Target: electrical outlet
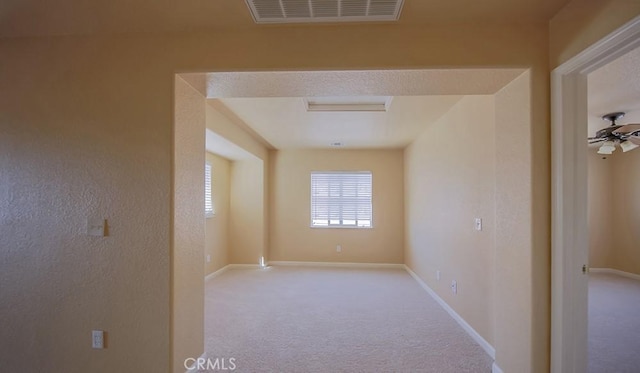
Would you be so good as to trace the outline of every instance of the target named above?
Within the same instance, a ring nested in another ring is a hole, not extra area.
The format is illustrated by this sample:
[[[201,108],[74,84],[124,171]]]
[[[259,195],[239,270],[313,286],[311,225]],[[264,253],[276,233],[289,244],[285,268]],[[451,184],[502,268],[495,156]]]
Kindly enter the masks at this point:
[[[208,254],[206,257],[206,262],[209,263],[211,262],[211,255]]]
[[[340,253],[342,250],[342,249],[341,245],[337,245],[336,248],[336,252]]]
[[[451,289],[454,294],[457,294],[457,283],[454,279],[451,284]]]
[[[92,333],[92,348],[97,349],[103,349],[104,347],[104,332],[101,330],[93,330]]]
[[[439,281],[440,281],[441,277],[441,273],[438,269],[436,272],[436,280]]]

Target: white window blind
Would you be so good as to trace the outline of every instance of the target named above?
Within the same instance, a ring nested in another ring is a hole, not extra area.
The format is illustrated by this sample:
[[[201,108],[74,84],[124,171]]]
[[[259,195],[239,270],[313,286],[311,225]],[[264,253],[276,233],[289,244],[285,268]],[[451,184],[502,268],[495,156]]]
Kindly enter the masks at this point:
[[[311,172],[311,227],[353,227],[368,228],[372,227],[372,174],[368,171],[360,171],[356,172]]]
[[[210,217],[214,215],[214,210],[212,196],[212,166],[208,161],[205,165],[205,216]]]

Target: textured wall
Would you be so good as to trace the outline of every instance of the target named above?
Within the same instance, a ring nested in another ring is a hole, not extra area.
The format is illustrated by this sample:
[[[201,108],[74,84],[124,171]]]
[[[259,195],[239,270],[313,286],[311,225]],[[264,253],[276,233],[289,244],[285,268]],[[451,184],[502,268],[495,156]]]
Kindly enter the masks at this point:
[[[269,152],[267,148],[245,131],[238,124],[215,108],[211,106],[215,102],[209,101],[206,107],[206,127],[256,157],[231,162],[230,169],[230,204],[228,233],[229,247],[227,255],[229,263],[240,264],[257,264],[260,257],[264,256],[266,261],[268,257],[268,194],[268,166]]]
[[[531,132],[533,148],[543,153],[548,146],[548,119],[547,24],[504,24],[490,23],[403,26],[386,24],[339,26],[286,26],[258,27],[236,32],[189,33],[178,35],[132,34],[127,35],[0,39],[0,144],[0,186],[1,308],[0,358],[11,370],[24,369],[24,362],[49,362],[49,366],[71,372],[88,369],[106,372],[132,370],[163,372],[171,369],[169,362],[172,301],[170,295],[172,190],[173,73],[184,71],[212,71],[483,67],[531,67],[533,87]],[[94,212],[112,219],[112,237],[93,243],[75,230]],[[93,325],[105,325],[110,334],[110,349],[103,351],[92,351],[87,340]],[[531,179],[534,190],[548,190],[548,160],[535,156],[536,170]],[[535,349],[533,361],[544,361],[548,351],[548,340],[520,338]],[[535,234],[543,242],[535,251],[548,252],[548,226],[532,226]],[[550,204],[544,191],[526,212]],[[549,287],[520,280],[522,292]],[[548,315],[548,297],[539,296],[535,305]],[[545,321],[533,320],[533,330],[548,330]],[[190,336],[173,335],[173,343],[191,340]],[[548,262],[535,264],[535,271],[548,271]],[[204,152],[194,158],[201,166]],[[518,351],[509,358],[519,360]],[[49,209],[55,202],[60,209]]]
[[[204,351],[204,268],[203,264],[205,239],[204,192],[205,137],[205,99],[201,94],[176,75],[175,80],[174,168],[174,188],[172,274],[172,351],[174,372],[184,371],[184,359],[189,358],[198,358]]]
[[[401,150],[282,150],[272,154],[271,172],[270,223],[271,229],[270,260],[293,261],[403,263],[403,163]],[[310,228],[310,172],[323,170],[368,170],[372,171],[373,211],[373,229]],[[335,252],[338,244],[342,244],[342,253]]]
[[[212,166],[212,198],[215,211],[215,215],[206,219],[205,244],[205,258],[210,255],[210,262],[205,262],[205,275],[208,275],[229,264],[229,230],[230,208],[230,169],[231,165],[230,161],[214,154],[206,152],[206,160],[210,162]]]
[[[80,46],[72,42],[24,41],[0,42],[0,204],[0,370],[4,372],[83,372],[168,371],[170,355],[170,227],[172,120],[172,79],[157,80],[162,70],[130,58],[124,64],[120,58],[131,53],[127,48]],[[87,218],[108,219],[108,237],[87,236]],[[107,347],[104,351],[91,349],[91,329],[107,331]]]
[[[640,234],[638,230],[640,223],[640,196],[637,192],[640,188],[640,154],[638,150],[624,153],[619,149],[612,155],[608,156],[604,160],[602,155],[597,154],[597,148],[589,149],[588,171],[589,223],[589,266],[596,268],[612,268],[640,275]]]
[[[615,153],[613,176],[609,183],[609,193],[611,193],[611,186],[613,186],[613,221],[614,249],[613,253],[614,268],[631,273],[640,274],[640,193],[637,193],[640,189],[640,150],[637,149],[631,152],[621,153],[618,149]]]
[[[266,250],[264,238],[267,227],[265,217],[266,202],[264,188],[264,162],[259,159],[246,159],[232,162],[230,177],[231,192],[230,197],[230,211],[229,234],[230,245],[229,252],[230,262],[234,264],[259,264],[261,257],[266,256]]]
[[[497,324],[495,334],[496,362],[504,371],[537,372],[548,369],[549,361],[541,347],[548,338],[548,328],[540,328],[549,323],[548,304],[539,305],[541,299],[548,299],[548,267],[532,265],[549,258],[548,245],[536,246],[533,227],[536,195],[545,191],[536,191],[532,180],[535,164],[532,160],[531,129],[533,118],[530,114],[532,98],[530,90],[531,84],[531,72],[525,72],[495,95],[496,109],[496,206],[495,290],[496,298],[495,304]]]
[[[604,160],[602,155],[597,154],[597,148],[591,148],[588,153],[588,215],[589,237],[589,266],[596,268],[614,268],[612,251],[615,246],[615,238],[612,234],[615,223],[613,220],[613,199],[615,195],[611,190],[613,183],[613,163],[620,157],[616,157],[622,152],[616,152],[615,156],[608,156]]]
[[[405,241],[405,262],[488,342],[493,344],[494,326],[494,295],[495,217],[495,113],[493,96],[466,96],[436,122],[428,126],[418,139],[405,150],[405,214],[406,218]],[[479,232],[474,230],[474,220],[477,216],[483,218],[483,230]],[[454,295],[449,287],[453,279],[458,282],[458,294]],[[441,280],[437,281],[435,273],[441,271]]]

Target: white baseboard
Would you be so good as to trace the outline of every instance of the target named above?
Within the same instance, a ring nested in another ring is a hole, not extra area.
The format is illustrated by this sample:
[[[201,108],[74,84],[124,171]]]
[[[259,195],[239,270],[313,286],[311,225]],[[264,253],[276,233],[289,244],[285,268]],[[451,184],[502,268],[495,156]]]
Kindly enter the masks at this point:
[[[315,267],[328,267],[351,268],[365,268],[388,269],[404,269],[404,264],[382,263],[363,263],[341,262],[314,262],[292,261],[269,261],[268,264],[275,266],[292,266]]]
[[[205,277],[205,282],[206,282],[220,275],[225,272],[229,269],[229,265],[227,265],[210,274],[206,276]]]
[[[478,343],[487,353],[491,358],[495,360],[495,348],[490,344],[478,333],[458,314],[441,298],[418,276],[407,266],[404,264],[404,268],[419,284],[436,302],[442,306],[447,313]],[[494,367],[498,367],[494,363]]]
[[[191,369],[186,370],[186,372],[184,373],[194,373],[198,371],[197,364],[194,363]],[[207,359],[207,353],[205,352],[197,359]],[[222,267],[225,268],[227,267]]]
[[[206,276],[205,277],[205,282],[210,280],[220,275],[228,270],[233,269],[257,269],[261,268],[261,266],[257,264],[229,264],[212,273]]]
[[[230,264],[226,267],[229,267],[229,269],[258,269],[262,267],[258,264]]]
[[[637,280],[640,280],[640,275],[623,271],[615,269],[609,268],[590,268],[589,271],[595,273],[601,273],[612,274]]]
[[[492,366],[492,373],[503,373],[502,369],[494,362]]]

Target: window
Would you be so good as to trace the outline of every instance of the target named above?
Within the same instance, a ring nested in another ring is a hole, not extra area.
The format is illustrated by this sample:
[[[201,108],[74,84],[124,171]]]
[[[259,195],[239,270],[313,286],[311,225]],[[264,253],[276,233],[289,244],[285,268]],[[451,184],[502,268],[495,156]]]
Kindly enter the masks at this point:
[[[372,228],[372,174],[368,171],[361,171],[357,172],[311,172],[311,227],[335,227],[358,228]]]
[[[210,163],[206,161],[205,168],[205,217],[211,217],[215,214],[213,205],[212,192],[212,167]]]

